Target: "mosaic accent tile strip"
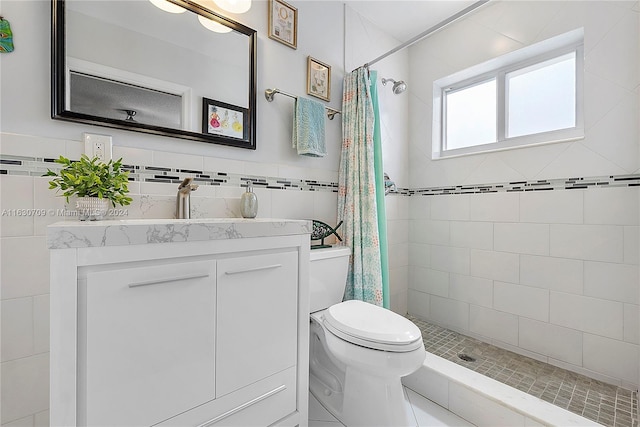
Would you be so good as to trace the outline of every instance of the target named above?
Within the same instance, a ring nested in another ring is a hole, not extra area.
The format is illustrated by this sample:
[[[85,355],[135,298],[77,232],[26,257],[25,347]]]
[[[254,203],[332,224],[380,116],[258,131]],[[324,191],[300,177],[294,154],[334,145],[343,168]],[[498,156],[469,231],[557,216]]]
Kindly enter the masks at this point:
[[[422,196],[456,194],[471,194],[505,192],[523,192],[540,191],[563,190],[612,187],[629,187],[640,186],[640,174],[632,175],[615,175],[599,177],[590,177],[559,179],[508,182],[510,183],[470,185],[413,189],[408,190],[410,195]]]
[[[151,166],[129,165],[123,165],[123,169],[129,172],[129,180],[135,182],[149,182],[173,184],[179,184],[187,177],[193,177],[195,182],[202,185],[241,187],[247,187],[247,181],[252,181],[254,188],[261,188],[283,190],[338,192],[338,184],[334,182],[325,182],[314,180],[290,179],[278,177],[268,177],[245,174],[234,174],[221,171],[205,171]],[[44,158],[33,158],[16,156],[0,155],[0,174],[34,176],[42,176],[49,170],[60,170],[63,166],[54,162],[54,159]]]
[[[638,397],[636,392],[612,385],[502,349],[475,339],[427,322],[412,316],[406,316],[421,329],[426,350],[429,352],[496,380],[565,409],[606,426],[619,427],[638,427],[637,411],[638,407]],[[464,360],[459,355],[471,356]]]
[[[252,180],[254,187],[261,188],[284,190],[319,191],[337,192],[338,184],[334,182],[325,182],[314,180],[293,179],[229,173],[222,171],[205,171],[151,166],[131,165],[123,165],[124,169],[130,172],[129,181],[179,184],[185,177],[194,177],[194,181],[201,185],[246,187],[246,181]],[[561,190],[596,188],[629,187],[640,186],[640,173],[631,175],[615,175],[599,177],[589,177],[511,182],[507,183],[420,188],[414,189],[400,188],[390,193],[405,196],[426,196],[456,194],[471,194],[505,192],[519,192]],[[43,176],[48,169],[58,170],[62,167],[54,162],[55,159],[4,155],[0,155],[0,174],[32,176]]]

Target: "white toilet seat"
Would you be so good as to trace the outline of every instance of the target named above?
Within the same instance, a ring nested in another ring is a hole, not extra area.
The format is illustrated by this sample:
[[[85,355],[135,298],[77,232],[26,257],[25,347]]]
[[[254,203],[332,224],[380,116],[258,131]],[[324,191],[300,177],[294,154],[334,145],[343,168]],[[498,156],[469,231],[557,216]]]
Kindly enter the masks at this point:
[[[415,350],[423,345],[421,332],[415,324],[407,319],[391,311],[378,306],[360,301],[352,300],[333,305],[324,312],[324,324],[329,331],[338,337],[346,341],[363,347],[390,352],[407,352]]]

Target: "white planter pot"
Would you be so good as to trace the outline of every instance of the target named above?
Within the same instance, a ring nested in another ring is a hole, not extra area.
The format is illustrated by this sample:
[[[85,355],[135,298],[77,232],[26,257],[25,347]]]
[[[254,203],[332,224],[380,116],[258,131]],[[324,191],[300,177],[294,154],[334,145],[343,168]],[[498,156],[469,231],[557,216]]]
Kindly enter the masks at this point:
[[[100,220],[104,218],[108,211],[110,203],[108,199],[93,197],[78,197],[76,203],[76,208],[78,212],[79,219],[82,221],[89,220]]]

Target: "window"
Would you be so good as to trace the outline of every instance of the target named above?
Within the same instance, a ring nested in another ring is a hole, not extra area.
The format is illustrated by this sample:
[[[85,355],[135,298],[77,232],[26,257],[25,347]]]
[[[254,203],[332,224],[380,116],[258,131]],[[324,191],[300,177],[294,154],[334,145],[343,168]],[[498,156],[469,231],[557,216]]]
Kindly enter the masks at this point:
[[[583,30],[577,30],[505,55],[434,82],[434,108],[433,159],[471,153],[498,150],[528,145],[571,140],[583,137],[582,112],[582,50]]]

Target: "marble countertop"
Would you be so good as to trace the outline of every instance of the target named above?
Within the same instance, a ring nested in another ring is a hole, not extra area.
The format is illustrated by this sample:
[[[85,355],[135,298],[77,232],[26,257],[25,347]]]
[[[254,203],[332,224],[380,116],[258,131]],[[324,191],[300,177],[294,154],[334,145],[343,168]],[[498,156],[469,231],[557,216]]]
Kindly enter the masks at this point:
[[[64,221],[48,225],[47,242],[50,249],[80,248],[182,242],[232,239],[307,234],[312,232],[312,223],[308,220],[275,219],[261,218],[252,219],[234,218],[213,218],[209,219],[154,219],[87,221]]]

